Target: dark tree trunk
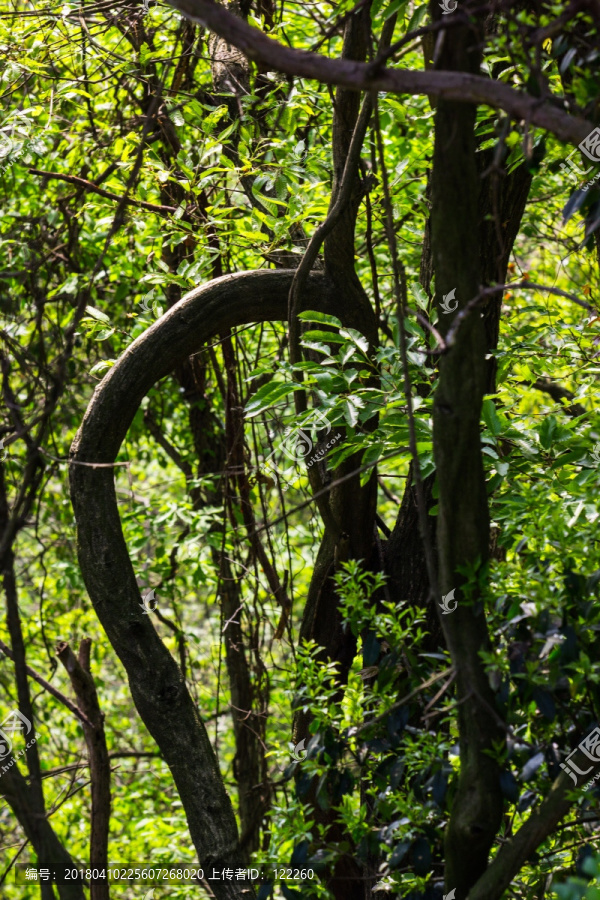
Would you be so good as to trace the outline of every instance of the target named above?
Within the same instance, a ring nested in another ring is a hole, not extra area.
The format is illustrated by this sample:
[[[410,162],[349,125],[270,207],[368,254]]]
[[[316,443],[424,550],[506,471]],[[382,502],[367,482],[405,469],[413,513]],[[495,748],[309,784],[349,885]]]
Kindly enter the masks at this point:
[[[38,866],[43,868],[53,865],[61,865],[71,868],[77,868],[72,859],[61,843],[46,816],[39,813],[37,800],[31,787],[18,769],[17,762],[13,761],[12,765],[5,772],[0,764],[0,793],[8,803],[30,842],[38,859]],[[58,886],[60,900],[85,900],[83,884],[67,884]],[[10,762],[11,757],[6,760],[4,765]],[[48,891],[46,896],[53,896]]]
[[[487,868],[488,854],[501,823],[503,804],[498,765],[492,751],[506,739],[479,652],[489,647],[486,621],[476,586],[466,595],[462,588],[465,580],[458,567],[486,565],[490,538],[486,487],[480,445],[481,404],[486,385],[487,340],[482,317],[477,309],[463,321],[453,348],[442,357],[434,400],[434,448],[439,494],[437,534],[440,595],[456,590],[457,608],[451,615],[440,616],[446,641],[456,673],[460,751],[460,774],[446,836],[446,889],[456,889],[456,900],[465,900],[471,886]],[[479,246],[478,200],[480,183],[475,157],[475,106],[439,99],[436,110],[432,197],[432,245],[438,305],[445,294],[455,289],[460,309],[479,292],[481,281]],[[476,29],[463,27],[447,32],[438,65],[445,70],[477,71],[479,60]],[[442,335],[446,333],[455,315],[440,314]]]

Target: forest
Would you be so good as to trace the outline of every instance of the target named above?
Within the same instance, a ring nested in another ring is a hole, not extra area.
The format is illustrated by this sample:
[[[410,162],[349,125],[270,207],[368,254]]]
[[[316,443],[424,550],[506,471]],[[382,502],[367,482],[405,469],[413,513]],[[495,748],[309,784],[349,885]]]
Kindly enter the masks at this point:
[[[600,539],[594,537],[600,513],[600,8],[598,0],[146,0],[1,0],[0,15],[0,896],[4,900],[294,900],[600,900]]]

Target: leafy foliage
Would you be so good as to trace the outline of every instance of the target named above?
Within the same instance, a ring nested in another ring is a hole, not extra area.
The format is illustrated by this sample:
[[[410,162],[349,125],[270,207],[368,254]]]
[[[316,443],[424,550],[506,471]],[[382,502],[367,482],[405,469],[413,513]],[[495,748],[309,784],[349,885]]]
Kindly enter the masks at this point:
[[[345,561],[334,576],[344,628],[359,647],[342,689],[336,662],[324,661],[322,647],[297,637],[323,530],[302,455],[287,431],[300,432],[332,473],[354,461],[364,489],[377,465],[380,544],[388,539],[413,474],[404,375],[409,375],[420,476],[433,481],[429,518],[438,517],[432,422],[441,317],[434,307],[435,279],[422,283],[421,265],[430,209],[427,182],[432,159],[434,110],[427,97],[387,95],[377,101],[408,308],[400,323],[385,227],[385,198],[373,127],[363,147],[361,204],[355,240],[356,273],[374,309],[380,333],[378,346],[339,318],[310,308],[301,313],[303,361],[288,362],[286,326],[273,321],[220,336],[155,386],[144,399],[117,460],[115,479],[121,522],[141,592],[156,591],[152,623],[175,658],[207,728],[238,816],[239,750],[230,714],[235,703],[228,670],[224,580],[238,591],[233,617],[247,653],[253,721],[261,751],[261,817],[251,855],[255,865],[313,868],[320,878],[295,890],[279,882],[263,886],[258,897],[331,896],[326,881],[346,854],[375,870],[378,890],[407,898],[441,898],[444,884],[444,832],[456,793],[459,765],[455,686],[449,656],[424,611],[407,596],[390,598],[388,579],[367,559]],[[121,667],[91,607],[77,563],[76,534],[68,495],[67,454],[95,389],[135,342],[194,287],[225,274],[298,262],[313,231],[327,216],[333,182],[333,106],[327,85],[252,69],[239,95],[216,82],[209,36],[164,5],[76,7],[52,2],[42,10],[16,3],[0,19],[3,97],[0,127],[0,322],[2,345],[2,490],[3,568],[8,598],[12,554],[26,662],[64,695],[73,696],[68,674],[55,660],[55,643],[92,638],[92,671],[103,711],[112,772],[109,862],[192,863],[197,859],[171,773],[138,715]],[[600,189],[563,162],[568,150],[555,138],[480,105],[476,128],[480,168],[526,169],[532,180],[503,290],[495,390],[482,403],[481,440],[494,541],[491,564],[463,571],[463,598],[478,589],[492,639],[481,655],[508,737],[497,751],[506,810],[498,845],[510,839],[549,790],[563,760],[598,723],[600,707],[598,493],[600,442],[598,342]],[[597,27],[582,7],[555,32],[562,5],[504,9],[484,48],[483,72],[534,97],[549,92],[590,119],[597,105]],[[78,866],[89,859],[90,783],[81,726],[56,697],[30,682],[44,792],[52,826]],[[525,863],[506,897],[600,898],[596,847],[600,786],[577,795],[567,818]],[[340,55],[342,23],[355,4],[284,4],[270,17],[254,3],[250,22],[298,48]],[[374,0],[370,11],[374,38],[395,15],[394,40],[413,33],[393,57],[405,68],[424,68],[418,29],[431,24],[425,3]],[[14,862],[36,863],[35,853],[13,811],[2,806],[2,893],[9,900],[24,896],[8,875]],[[0,672],[2,717],[20,704],[13,664],[3,657]],[[305,759],[290,757],[292,717],[300,711],[312,720]],[[286,614],[253,543],[255,533],[293,605]],[[237,447],[233,414],[244,409],[245,433]],[[342,827],[344,841],[329,837],[322,813]],[[304,388],[309,409],[298,415],[293,398]],[[408,374],[402,366],[401,324],[407,336]],[[14,634],[3,620],[0,639],[14,648]],[[190,888],[172,885],[168,896],[186,898]],[[572,296],[544,292],[534,285],[552,286]]]

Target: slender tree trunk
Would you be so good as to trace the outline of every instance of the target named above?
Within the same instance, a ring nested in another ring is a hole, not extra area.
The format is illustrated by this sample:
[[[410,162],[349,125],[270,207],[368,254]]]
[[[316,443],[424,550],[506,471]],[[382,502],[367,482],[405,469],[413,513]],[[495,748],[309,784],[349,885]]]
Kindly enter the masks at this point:
[[[464,900],[470,888],[487,867],[488,854],[501,823],[503,803],[495,752],[505,739],[491,689],[479,653],[489,647],[486,621],[476,583],[465,593],[465,567],[485,566],[489,550],[489,516],[480,441],[481,404],[486,385],[486,333],[481,315],[477,309],[463,321],[453,348],[441,358],[433,411],[434,447],[439,494],[437,533],[440,595],[455,590],[458,606],[454,613],[441,617],[446,643],[456,670],[460,751],[460,775],[446,836],[446,889],[456,889],[456,900]],[[454,317],[444,314],[441,305],[443,296],[455,290],[460,309],[479,292],[481,280],[479,256],[478,213],[479,179],[475,159],[475,106],[439,99],[436,111],[432,198],[432,247],[441,330],[445,335]],[[464,26],[447,32],[439,65],[448,70],[476,71],[478,67],[477,32]]]
[[[90,767],[91,791],[90,862],[90,868],[102,871],[108,867],[108,847],[111,804],[111,777],[110,762],[104,730],[104,716],[101,711],[95,686],[90,669],[91,639],[83,639],[79,648],[79,657],[77,658],[67,643],[61,643],[58,648],[57,655],[67,671],[81,711],[85,714],[91,725],[83,725]],[[90,900],[109,900],[109,882],[102,880],[90,885]]]
[[[5,773],[0,765],[0,793],[8,803],[30,842],[38,859],[38,867],[43,868],[53,865],[60,865],[72,868],[76,868],[71,857],[58,838],[46,816],[39,814],[37,801],[31,787],[18,769],[17,762],[13,761]],[[58,886],[60,900],[85,900],[83,884],[75,883]],[[51,890],[45,892],[48,896],[53,897],[51,884],[43,882],[42,886]],[[5,764],[10,762],[11,757]]]

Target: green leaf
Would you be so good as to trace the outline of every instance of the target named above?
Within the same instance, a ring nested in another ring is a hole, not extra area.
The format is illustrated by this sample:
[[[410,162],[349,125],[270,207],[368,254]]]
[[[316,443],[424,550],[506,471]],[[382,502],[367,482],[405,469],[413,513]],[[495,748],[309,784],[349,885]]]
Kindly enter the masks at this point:
[[[103,341],[109,338],[115,333],[115,329],[111,327],[102,327],[93,331],[90,336],[95,340],[99,341]]]
[[[409,33],[419,28],[422,22],[426,16],[428,11],[428,5],[424,3],[424,5],[417,7],[413,13],[406,29],[407,33]]]
[[[298,314],[298,319],[305,321],[316,322],[333,326],[337,328],[342,328],[342,322],[337,317],[316,311],[308,310]]]
[[[90,370],[90,375],[95,375],[104,372],[110,368],[115,364],[116,360],[112,359],[108,360],[103,360],[95,364]]]
[[[245,413],[247,418],[253,417],[257,415],[261,412],[273,406],[276,402],[297,390],[301,386],[290,382],[271,382],[261,386],[254,396],[250,399],[246,405]]]
[[[498,473],[503,477],[505,477],[509,470],[509,462],[497,459],[494,462],[494,467]]]
[[[360,411],[364,406],[364,402],[360,398],[355,395],[353,395],[345,400],[342,405],[345,420],[349,426],[354,427],[358,423]]]
[[[346,338],[333,332],[329,332],[318,330],[310,330],[304,333],[304,339],[322,341],[326,341],[331,343],[346,344]]]
[[[351,328],[341,328],[339,334],[341,336],[351,340],[356,346],[366,354],[369,348],[369,343],[366,337],[365,337],[359,332]]]
[[[391,869],[395,869],[399,866],[411,847],[411,840],[405,840],[396,845],[388,861],[388,863]]]
[[[372,475],[372,470],[375,464],[381,455],[383,450],[383,443],[375,443],[367,448],[362,457],[361,466],[373,466],[361,473],[361,486],[364,486]]]
[[[338,355],[339,362],[343,366],[353,357],[355,356],[355,346],[349,344],[341,350]]]
[[[555,434],[557,430],[558,423],[555,416],[550,415],[544,419],[539,429],[538,433],[541,446],[546,450],[550,448],[554,440]]]
[[[91,306],[86,306],[86,313],[94,319],[101,322],[109,323],[110,321],[109,316],[95,308]]]
[[[482,417],[486,425],[492,434],[496,437],[502,432],[503,426],[497,414],[495,405],[493,400],[489,398],[485,398],[482,405]]]
[[[275,181],[275,191],[276,195],[279,200],[284,200],[288,193],[288,189],[287,180],[282,176],[278,176]]]
[[[413,282],[410,286],[411,292],[415,298],[417,304],[422,310],[427,311],[429,306],[429,298],[421,285],[417,282]]]
[[[400,15],[404,12],[404,10],[407,5],[408,0],[392,0],[389,6],[384,12],[386,22],[391,16],[397,13]],[[374,15],[372,12],[372,16]]]
[[[318,352],[322,353],[327,356],[331,356],[331,349],[328,345],[321,342],[308,340],[304,337],[301,341],[301,345],[306,348],[314,350]]]

